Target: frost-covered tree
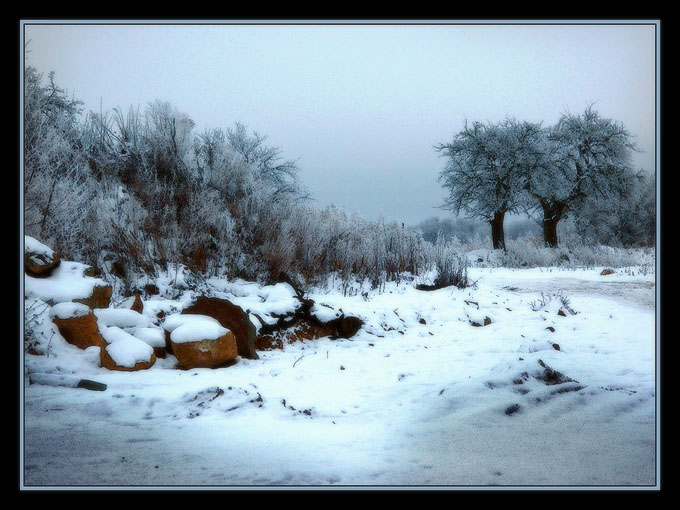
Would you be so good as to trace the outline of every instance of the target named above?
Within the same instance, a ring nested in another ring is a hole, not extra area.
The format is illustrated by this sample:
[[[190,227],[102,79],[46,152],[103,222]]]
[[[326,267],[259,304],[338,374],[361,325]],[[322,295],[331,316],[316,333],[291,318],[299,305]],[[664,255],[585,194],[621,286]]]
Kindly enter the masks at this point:
[[[656,221],[655,206],[655,187],[654,176],[642,174],[633,180],[631,186],[624,195],[615,194],[607,201],[598,196],[591,196],[585,199],[573,213],[571,225],[580,238],[584,243],[628,247],[651,246],[655,244]]]
[[[226,135],[228,143],[232,149],[238,153],[248,165],[252,165],[261,181],[269,187],[269,199],[276,202],[292,199],[303,199],[308,197],[303,189],[298,179],[299,168],[294,160],[283,160],[281,148],[265,145],[267,138],[255,132],[249,136],[245,125],[237,122],[233,128],[229,128]]]
[[[61,251],[73,256],[87,257],[83,249],[86,245],[84,235],[87,210],[95,190],[84,155],[78,118],[81,102],[69,97],[66,92],[55,84],[53,72],[49,74],[48,83],[43,84],[42,76],[34,67],[26,67],[24,75],[24,222],[26,233],[44,241]]]
[[[438,145],[435,149],[447,158],[446,168],[439,174],[439,180],[449,193],[442,208],[453,210],[456,214],[463,212],[469,217],[483,219],[491,224],[493,249],[505,249],[503,222],[506,214],[517,211],[521,204],[521,192],[523,188],[523,176],[530,171],[536,160],[535,153],[541,125],[507,119],[502,122],[494,124],[483,124],[475,121],[471,126],[465,125],[464,129],[455,136],[452,142]]]
[[[630,190],[634,174],[631,168],[631,155],[635,148],[632,138],[622,123],[601,117],[590,105],[581,115],[563,114],[557,124],[546,131],[543,150],[538,154],[537,164],[525,174],[525,190],[531,199],[530,207],[537,208],[543,213],[542,225],[546,246],[554,247],[558,246],[557,224],[589,197],[605,200],[618,196],[625,196]]]

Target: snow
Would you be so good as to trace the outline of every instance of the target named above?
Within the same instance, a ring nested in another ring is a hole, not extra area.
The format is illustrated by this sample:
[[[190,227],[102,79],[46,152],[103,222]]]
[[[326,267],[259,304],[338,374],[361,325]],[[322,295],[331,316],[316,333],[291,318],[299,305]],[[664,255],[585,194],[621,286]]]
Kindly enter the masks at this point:
[[[310,310],[310,313],[319,320],[324,323],[329,322],[340,317],[342,315],[338,311],[333,309],[327,305],[315,303]]]
[[[31,236],[25,235],[24,238],[24,249],[25,253],[43,254],[51,258],[53,257],[54,251]]]
[[[139,327],[134,329],[133,336],[143,341],[148,344],[152,347],[165,347],[165,336],[163,330],[158,328],[144,327]]]
[[[185,343],[198,342],[203,340],[214,341],[224,336],[230,331],[217,323],[210,321],[202,321],[196,320],[180,325],[172,331],[170,338],[173,343]]]
[[[92,312],[89,307],[81,303],[67,302],[55,304],[50,310],[50,317],[54,318],[65,319],[73,318],[87,315]]]
[[[599,276],[601,269],[545,269],[470,268],[475,288],[416,291],[413,282],[389,283],[382,292],[344,296],[339,286],[310,289],[316,313],[358,315],[366,324],[352,339],[322,339],[286,344],[282,350],[259,351],[260,360],[241,359],[228,368],[176,370],[174,357],[159,359],[149,371],[116,372],[99,367],[93,348],[83,351],[55,339],[50,357],[26,354],[26,372],[84,377],[107,384],[105,392],[79,391],[69,387],[37,384],[25,386],[25,482],[30,485],[211,486],[331,485],[360,486],[652,485],[656,484],[656,389],[655,275],[618,269],[615,275]],[[287,288],[215,279],[208,283],[215,292],[264,307],[292,298]],[[204,317],[177,314],[166,317],[163,328],[176,334],[219,324]],[[104,337],[116,337],[108,347],[125,347],[125,331],[107,328]],[[564,375],[564,382],[550,385],[544,380],[547,367]],[[471,327],[469,317],[491,317],[487,327]],[[576,314],[557,315],[565,297]]]
[[[35,278],[28,275],[24,276],[25,293],[26,297],[38,298],[46,302],[57,303],[83,299],[90,297],[95,286],[107,286],[106,282],[99,278],[85,276],[83,273],[89,266],[77,262],[63,261],[48,278]]]
[[[163,324],[163,327],[167,332],[172,333],[177,328],[183,325],[192,324],[202,327],[207,323],[212,323],[220,327],[220,322],[211,317],[197,314],[185,314],[177,313],[172,315],[167,316]]]
[[[153,349],[150,345],[126,332],[118,327],[100,328],[102,336],[108,344],[106,350],[110,357],[115,361],[117,365],[128,368],[132,368],[138,363],[150,361],[153,354]]]
[[[232,288],[229,290],[236,290],[237,294],[230,297],[230,301],[248,311],[258,315],[268,324],[273,324],[277,322],[276,316],[283,316],[292,314],[303,305],[297,298],[295,292],[289,284],[285,283],[278,283],[274,285],[254,287],[242,286],[237,289]],[[250,293],[244,294],[249,289]]]
[[[143,315],[133,310],[127,309],[101,308],[103,309],[95,309],[94,312],[98,319],[99,323],[109,327],[114,326],[121,328],[129,328],[138,327],[143,328],[151,325],[151,320]]]

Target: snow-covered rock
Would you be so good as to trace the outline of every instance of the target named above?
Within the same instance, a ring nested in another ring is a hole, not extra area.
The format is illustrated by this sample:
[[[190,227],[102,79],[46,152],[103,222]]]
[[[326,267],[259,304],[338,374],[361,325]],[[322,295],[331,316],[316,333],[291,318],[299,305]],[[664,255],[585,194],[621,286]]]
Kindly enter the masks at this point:
[[[175,327],[170,335],[173,353],[180,364],[186,368],[213,368],[222,366],[234,360],[238,354],[237,344],[233,333],[229,330],[207,316],[204,320],[195,319]]]
[[[32,237],[24,235],[24,263],[25,269],[28,274],[33,276],[44,277],[49,275],[52,270],[59,266],[60,262],[60,256],[50,248]]]
[[[71,301],[81,302],[92,308],[104,308],[108,306],[111,298],[111,288],[103,279],[86,276],[85,272],[90,266],[76,262],[62,261],[51,273],[49,277],[37,278],[26,274],[25,279],[25,297],[33,297],[52,304]]]
[[[97,317],[100,324],[109,327],[129,328],[138,327],[142,328],[151,326],[151,320],[147,317],[131,309],[124,309],[103,308],[99,309],[95,309],[94,312]]]
[[[96,316],[92,312],[88,307],[79,303],[66,302],[55,305],[50,311],[50,315],[59,332],[65,341],[82,349],[86,349],[93,346],[103,347],[105,344],[100,332]]]
[[[149,368],[155,363],[156,357],[153,349],[150,345],[117,327],[110,327],[106,328],[102,328],[101,333],[107,344],[101,351],[101,360],[102,366],[111,370],[132,371],[141,370]]]

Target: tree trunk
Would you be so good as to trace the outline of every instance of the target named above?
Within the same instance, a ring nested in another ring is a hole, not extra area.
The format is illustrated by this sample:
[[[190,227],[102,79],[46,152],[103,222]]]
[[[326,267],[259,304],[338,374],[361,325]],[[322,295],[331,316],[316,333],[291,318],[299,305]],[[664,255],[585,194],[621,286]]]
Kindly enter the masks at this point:
[[[557,248],[558,244],[557,225],[561,218],[564,210],[564,204],[553,204],[549,205],[544,203],[542,205],[544,212],[543,226],[544,242],[546,247]]]
[[[493,249],[501,249],[505,250],[505,243],[503,225],[504,218],[505,212],[496,212],[493,219],[489,220],[492,230],[492,237]]]

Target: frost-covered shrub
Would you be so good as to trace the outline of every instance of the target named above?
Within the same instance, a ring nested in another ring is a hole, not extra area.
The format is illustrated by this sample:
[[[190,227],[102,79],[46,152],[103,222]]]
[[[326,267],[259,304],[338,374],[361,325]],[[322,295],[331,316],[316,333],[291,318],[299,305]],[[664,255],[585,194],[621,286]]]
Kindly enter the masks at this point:
[[[446,242],[440,237],[435,244],[428,249],[426,259],[426,267],[431,270],[434,269],[437,275],[434,281],[434,288],[441,288],[451,286],[455,286],[462,289],[470,285],[467,272],[469,263],[466,256],[460,253],[450,242]]]

